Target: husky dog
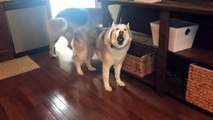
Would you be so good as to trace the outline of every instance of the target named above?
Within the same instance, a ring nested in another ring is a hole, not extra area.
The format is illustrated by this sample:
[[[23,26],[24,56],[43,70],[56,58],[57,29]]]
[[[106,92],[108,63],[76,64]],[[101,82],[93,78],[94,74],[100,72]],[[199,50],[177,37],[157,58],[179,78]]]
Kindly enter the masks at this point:
[[[110,85],[109,84],[109,77],[110,67],[113,66],[114,68],[116,81],[119,86],[125,86],[125,83],[121,80],[120,75],[122,64],[125,57],[130,46],[132,39],[132,34],[130,30],[129,23],[127,25],[123,24],[115,24],[113,23],[111,27],[107,30],[100,33],[96,46],[96,53],[100,59],[102,63],[102,73],[105,90],[110,91],[112,91],[112,89]]]
[[[102,69],[103,79],[105,90],[109,91],[113,91],[110,85],[109,84],[109,74],[111,66],[113,66],[115,71],[115,75],[116,81],[119,86],[125,86],[125,84],[120,78],[121,67],[124,59],[130,46],[132,38],[132,34],[130,30],[129,24],[125,25],[126,24],[116,24],[113,22],[112,26],[109,28],[104,30],[99,28],[87,29],[84,28],[79,30],[75,32],[72,42],[73,54],[73,58],[75,62],[76,67],[78,75],[83,75],[83,71],[81,70],[81,66],[82,62],[85,62],[87,66],[90,71],[94,71],[96,70],[90,63],[92,56],[96,53],[102,63]]]
[[[55,18],[49,20],[47,27],[47,29],[49,36],[50,44],[49,49],[49,53],[51,57],[56,57],[55,51],[55,47],[54,47],[59,38],[59,37],[64,36],[68,41],[69,44],[72,39],[72,37],[74,30],[75,30],[79,27],[91,28],[95,26],[98,26],[101,22],[101,17],[102,19],[101,13],[101,9],[99,8],[88,8],[84,9],[76,8],[67,8],[60,12],[59,13]]]

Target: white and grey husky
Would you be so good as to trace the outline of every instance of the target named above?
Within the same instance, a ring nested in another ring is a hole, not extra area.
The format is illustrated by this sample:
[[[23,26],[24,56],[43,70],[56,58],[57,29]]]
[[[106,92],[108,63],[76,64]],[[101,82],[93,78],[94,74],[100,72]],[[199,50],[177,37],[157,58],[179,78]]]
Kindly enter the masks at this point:
[[[81,68],[81,63],[85,62],[87,67],[90,71],[94,71],[96,70],[91,64],[91,59],[95,52],[96,53],[102,63],[102,71],[103,79],[105,90],[109,91],[113,91],[110,85],[109,84],[109,75],[110,69],[113,65],[115,71],[115,75],[116,81],[119,86],[125,86],[125,83],[121,80],[120,75],[122,64],[125,57],[130,46],[132,39],[132,34],[130,30],[129,24],[125,25],[126,24],[117,24],[113,23],[111,27],[107,29],[95,28],[90,29],[86,28],[82,28],[80,27],[74,32],[74,36],[71,45],[73,49],[73,58],[75,62],[76,67],[78,75],[83,75],[83,72]]]

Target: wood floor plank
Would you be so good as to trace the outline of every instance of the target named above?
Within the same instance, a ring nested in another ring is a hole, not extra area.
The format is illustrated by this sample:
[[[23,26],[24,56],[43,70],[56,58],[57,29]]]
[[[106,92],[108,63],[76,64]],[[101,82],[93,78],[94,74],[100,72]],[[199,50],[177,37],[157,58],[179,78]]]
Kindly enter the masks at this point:
[[[42,104],[38,104],[40,105],[35,106],[35,108],[42,120],[57,120],[53,114],[48,110],[50,109],[45,108],[47,107]]]
[[[56,106],[50,101],[45,102],[44,104],[55,117],[59,120],[69,120]]]
[[[2,107],[0,103],[0,120],[8,120],[8,119],[7,115],[5,111]]]
[[[24,119],[22,115],[21,116],[18,110],[20,109],[16,108],[16,107],[9,97],[5,96],[3,97],[1,97],[0,102],[2,106],[6,113],[9,120],[17,120],[18,119],[19,120]]]
[[[59,113],[59,110],[65,117],[66,115],[66,118],[74,120],[80,120],[79,116],[77,115],[76,115],[75,111],[67,107],[62,101],[62,99],[58,99],[62,96],[56,94],[52,94],[56,91],[60,90],[60,84],[51,84],[53,83],[55,78],[48,75],[44,76],[46,77],[39,78],[38,76],[34,76],[38,81],[39,82],[34,84],[38,84],[40,89],[43,94],[44,97],[45,95],[49,102],[50,101],[52,106],[54,106],[53,108],[56,109],[57,107]],[[51,81],[48,81],[50,79],[51,77]],[[38,71],[36,74],[39,73]],[[45,71],[42,72],[45,73]],[[45,84],[42,83],[45,82]],[[52,109],[50,110],[53,111]],[[46,79],[47,81],[45,81]]]
[[[145,103],[151,105],[149,106],[153,106],[157,109],[163,113],[161,114],[165,114],[165,116],[170,116],[171,118],[175,118],[182,119],[180,118],[188,119],[186,118],[195,119],[199,118],[202,119],[209,119],[209,117],[198,113],[200,113],[201,112],[195,109],[190,108],[189,106],[183,105],[184,104],[180,102],[177,100],[169,98],[171,97],[166,96],[162,97],[160,96],[156,96],[154,91],[153,93],[152,90],[148,89],[141,90],[141,87],[147,87],[142,84],[138,84],[138,82],[136,81],[127,80],[126,82],[128,83],[131,82],[128,87],[129,89],[127,90],[129,90],[127,94],[129,94],[129,95],[133,93],[134,94],[138,97],[140,97],[142,101],[147,102]],[[140,95],[143,94],[143,96]],[[152,99],[149,98],[153,97],[152,98]],[[183,117],[184,115],[185,117],[185,118]],[[126,75],[125,77],[127,77]],[[183,110],[184,108],[184,112]],[[196,116],[197,115],[199,116]]]
[[[81,103],[76,107],[81,106],[79,110],[80,113],[84,113],[88,115],[86,116],[91,119],[93,119],[94,115],[98,118],[101,119],[105,120],[106,119],[115,119],[115,116],[112,115],[110,113],[114,113],[114,115],[116,114],[116,117],[120,111],[119,112],[117,111],[112,110],[114,109],[110,109],[110,112],[109,112],[105,109],[103,108],[110,108],[105,104],[103,104],[101,105],[94,101],[93,98],[88,97],[88,95],[74,88],[73,89],[69,89],[69,92],[67,94],[70,96],[79,96],[77,100],[75,100],[79,103]],[[119,118],[124,120],[126,119],[122,116],[119,116]]]
[[[7,114],[9,119],[12,120],[18,120],[16,119],[25,120],[39,120],[40,118],[37,113],[38,112],[35,112],[34,108],[29,102],[20,92],[17,92],[12,96],[5,97],[0,99],[0,102],[5,110]]]
[[[29,97],[28,98],[35,107],[36,110],[41,118],[46,120],[51,119],[49,120],[53,119],[53,120],[57,118],[60,119],[67,119],[61,112],[56,106],[55,108],[55,106],[49,99],[42,91],[40,88],[41,87],[36,86],[38,84],[35,82],[33,82],[34,84],[36,87],[30,87],[32,88],[26,87],[22,89],[25,95]]]
[[[52,93],[48,95],[50,100],[57,106],[58,104],[59,108],[62,107],[66,108],[67,110],[64,110],[63,108],[60,108],[63,109],[62,112],[67,115],[66,115],[68,118],[71,118],[71,119],[76,119],[76,120],[83,119],[83,118],[79,118],[79,116],[84,116],[84,119],[88,119],[88,117],[92,119],[94,119],[94,117],[93,116],[95,116],[97,118],[99,117],[99,114],[97,114],[95,115],[95,113],[96,111],[93,111],[93,113],[91,114],[89,112],[91,112],[91,110],[89,109],[89,107],[87,106],[87,104],[83,104],[83,103],[81,105],[83,105],[81,106],[82,109],[81,110],[85,111],[85,112],[83,112],[84,114],[82,115],[82,113],[81,114],[79,114],[75,112],[76,110],[75,108],[74,110],[72,108],[67,109],[67,105],[69,107],[69,105],[66,104],[64,101],[64,100],[62,100],[64,98],[60,94],[57,94],[55,93],[55,94],[52,94]],[[45,89],[45,91],[48,91],[52,89],[51,86],[54,86],[54,85],[51,85],[51,83],[49,83],[49,85],[44,88]],[[54,82],[57,82],[58,79],[52,78],[51,80],[52,80],[52,82],[54,81]],[[57,84],[58,85],[58,88],[63,89],[62,85],[61,84]],[[67,110],[69,111],[69,110],[73,110],[72,112],[69,113],[69,112],[67,112]],[[99,118],[104,120],[104,118]],[[74,113],[74,114],[70,114],[70,113]],[[54,92],[57,91],[56,89]],[[93,104],[92,102],[91,104]],[[87,110],[88,108],[89,110]],[[88,114],[89,116],[87,116]],[[60,99],[57,99],[60,98]],[[47,88],[49,88],[47,89]],[[60,102],[58,103],[58,102]],[[61,104],[59,105],[59,104]],[[78,107],[80,107],[78,106]],[[45,88],[46,88],[46,89]],[[59,91],[59,90],[58,90]],[[56,97],[57,96],[57,97]],[[79,96],[78,96],[79,97]],[[79,98],[78,98],[79,99]],[[63,101],[63,102],[62,102]],[[75,111],[74,110],[75,110]],[[82,111],[81,111],[82,112]],[[87,116],[87,117],[86,116]],[[92,117],[92,118],[91,117]]]
[[[53,94],[49,94],[48,96],[51,102],[66,116],[66,118],[73,120],[81,120],[79,115],[76,114],[75,110],[71,109],[66,105],[64,99],[63,101],[63,96],[62,96],[52,93]]]
[[[86,90],[82,89],[78,89],[79,84],[75,85],[72,86],[74,87],[71,87],[67,88],[67,89],[69,96],[80,96],[81,99],[79,100],[84,100],[85,102],[94,103],[95,105],[99,106],[102,111],[103,112],[108,114],[113,118],[118,119],[118,117],[121,119],[125,120],[126,113],[122,110],[123,109],[119,107],[113,103],[114,104],[110,103],[107,103],[107,99],[108,99],[110,98],[106,97],[103,99],[98,97],[97,94],[93,94],[89,89]],[[102,91],[103,91],[110,96],[110,93],[108,93],[102,89]],[[81,82],[77,82],[79,83],[83,84],[82,80]],[[94,106],[92,103],[91,107],[92,105]],[[106,94],[105,96],[107,96]],[[94,102],[91,102],[92,101]]]
[[[36,111],[34,107],[31,103],[27,97],[28,96],[26,96],[20,91],[18,92],[13,96],[11,97],[15,98],[13,102],[17,104],[17,107],[19,107],[21,112],[20,114],[22,114],[25,118],[27,120],[37,120],[41,119],[37,112]]]
[[[133,106],[134,104],[133,110],[136,110],[137,112],[137,107],[139,107],[138,103],[135,102],[137,101],[129,101],[125,102],[124,100],[126,100],[127,98],[123,96],[123,98],[120,96],[126,93],[124,91],[121,95],[121,93],[123,90],[118,87],[114,95],[114,92],[104,96],[105,97],[104,100],[106,101],[108,105],[107,106],[113,105],[112,107],[116,104],[116,107],[114,109],[117,109],[118,111],[123,112],[120,116],[124,116],[129,114],[130,113],[131,115],[130,116],[133,116],[133,111],[132,113],[130,109],[124,110],[121,109],[126,106],[126,103],[131,103],[129,104],[128,104],[128,108],[130,108],[130,104],[133,103],[134,103]],[[87,96],[90,96],[97,99],[95,99],[94,99],[95,103],[98,103],[97,98],[98,99],[97,93],[98,95],[97,91],[93,91],[93,88],[92,90],[91,88],[92,92],[89,88],[85,94],[87,94]],[[157,116],[156,114],[156,118],[151,118],[153,119],[160,118],[161,114],[157,112],[155,113],[159,115]],[[137,117],[135,113],[134,115],[135,117],[140,118],[139,116],[143,115],[143,114],[140,113],[139,112]],[[86,80],[87,81],[82,81],[81,84],[88,84],[90,83]],[[147,109],[144,113],[144,115],[145,117],[146,115],[149,111]],[[79,87],[78,86],[82,86],[83,85],[79,85],[75,87],[79,90]],[[147,106],[146,110],[147,108],[152,108],[152,106]],[[150,110],[155,111],[157,110],[154,108]],[[166,117],[165,117],[161,119],[166,119]],[[89,93],[87,92],[89,91],[92,93]],[[99,104],[104,104],[103,102]],[[82,96],[83,96],[82,92],[81,95]],[[112,109],[113,108],[110,108],[111,111]],[[91,95],[92,94],[94,95],[91,96]],[[74,90],[69,90],[72,91]],[[133,96],[128,96],[131,97]],[[78,83],[80,83],[79,81]],[[122,98],[123,100],[121,100]],[[113,111],[112,113],[114,113]],[[127,117],[129,116],[127,116],[125,116]],[[120,99],[117,99],[118,98]],[[119,106],[120,105],[122,106]]]
[[[109,106],[108,109],[108,111],[112,111],[113,108],[116,112],[115,113],[120,116],[125,117],[121,119],[123,119],[127,118],[132,119],[132,117],[139,119],[148,118],[148,116],[147,116],[150,112],[151,110],[154,114],[155,112],[155,116],[152,116],[148,119],[159,119],[157,118],[166,119],[164,120],[169,119],[166,117],[161,115],[161,113],[157,112],[155,108],[152,109],[152,106],[150,106],[146,105],[146,104],[142,106],[140,105],[141,103],[137,101],[134,100],[136,99],[129,99],[132,101],[128,101],[126,96],[120,96],[126,93],[122,93],[121,95],[122,89],[118,88],[116,88],[116,92],[112,93],[109,94],[104,96],[104,101],[105,103],[102,102],[103,100],[103,99],[99,101],[97,101],[98,99],[95,92],[93,91],[88,95],[92,97],[91,98],[95,97],[97,99],[93,100],[96,104],[99,103],[99,104],[100,106],[104,104],[107,104],[104,106]],[[137,111],[138,107],[142,107],[141,108],[145,107],[146,109],[146,111]],[[130,96],[131,98],[134,96]],[[101,102],[100,104],[99,102],[102,101]],[[112,113],[114,113],[113,111]],[[82,94],[81,95],[82,97]],[[126,107],[127,106],[129,107]],[[123,109],[124,108],[126,109]]]

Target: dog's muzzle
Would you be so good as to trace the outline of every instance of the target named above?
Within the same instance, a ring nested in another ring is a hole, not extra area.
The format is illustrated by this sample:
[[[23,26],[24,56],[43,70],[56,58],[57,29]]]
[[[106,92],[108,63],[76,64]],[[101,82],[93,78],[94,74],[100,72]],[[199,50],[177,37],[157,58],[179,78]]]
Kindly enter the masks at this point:
[[[119,31],[119,36],[117,38],[117,43],[120,45],[122,45],[124,41],[124,37],[123,36],[124,32],[123,31]]]

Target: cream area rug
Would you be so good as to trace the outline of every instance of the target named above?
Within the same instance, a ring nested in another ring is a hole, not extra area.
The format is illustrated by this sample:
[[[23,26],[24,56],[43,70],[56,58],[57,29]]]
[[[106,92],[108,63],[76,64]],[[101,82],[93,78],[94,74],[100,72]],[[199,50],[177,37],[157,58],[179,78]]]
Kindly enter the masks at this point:
[[[0,62],[0,80],[1,80],[17,75],[24,73],[40,68],[41,67],[28,56],[25,56],[23,57],[18,58],[3,62]]]

